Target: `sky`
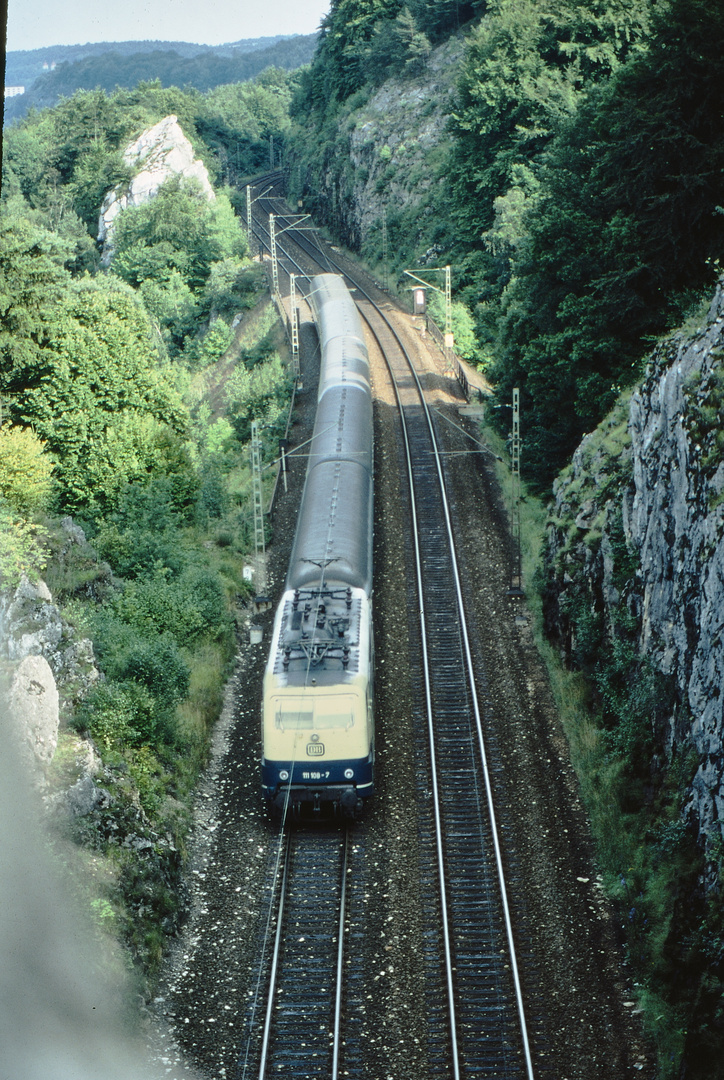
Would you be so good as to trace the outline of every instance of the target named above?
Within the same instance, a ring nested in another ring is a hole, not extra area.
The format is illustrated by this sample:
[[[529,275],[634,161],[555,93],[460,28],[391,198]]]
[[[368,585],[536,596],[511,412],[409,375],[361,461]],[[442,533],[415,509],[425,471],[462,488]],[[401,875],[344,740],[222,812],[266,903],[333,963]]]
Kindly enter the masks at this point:
[[[179,41],[213,45],[266,36],[315,33],[330,6],[330,0],[124,0],[120,5],[101,0],[8,0],[7,51],[26,50],[56,45],[72,45],[106,41],[150,40]]]

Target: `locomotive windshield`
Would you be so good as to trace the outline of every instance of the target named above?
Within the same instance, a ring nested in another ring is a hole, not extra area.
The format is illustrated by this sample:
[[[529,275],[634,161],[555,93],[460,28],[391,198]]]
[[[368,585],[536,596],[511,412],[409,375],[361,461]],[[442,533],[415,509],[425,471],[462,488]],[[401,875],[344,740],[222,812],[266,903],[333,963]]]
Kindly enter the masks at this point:
[[[283,730],[320,730],[336,728],[351,728],[354,722],[354,705],[355,699],[351,696],[319,697],[311,701],[306,699],[278,699],[275,703],[275,726]]]

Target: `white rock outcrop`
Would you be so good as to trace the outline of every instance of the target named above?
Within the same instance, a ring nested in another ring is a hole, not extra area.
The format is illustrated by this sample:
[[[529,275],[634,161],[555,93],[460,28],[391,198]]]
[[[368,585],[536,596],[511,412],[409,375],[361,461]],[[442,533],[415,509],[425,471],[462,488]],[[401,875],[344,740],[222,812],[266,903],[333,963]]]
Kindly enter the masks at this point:
[[[119,213],[127,208],[141,205],[154,197],[161,185],[170,177],[178,175],[198,181],[208,200],[214,200],[215,196],[206,168],[201,160],[195,157],[193,147],[179,125],[177,116],[169,115],[156,124],[142,132],[134,142],[128,146],[123,155],[124,162],[132,168],[134,173],[130,184],[119,184],[105,196],[99,217],[98,240],[103,246],[103,258],[106,263],[110,260],[113,228]]]
[[[27,656],[40,655],[47,661],[54,676],[63,683],[74,681],[84,686],[81,696],[98,680],[92,641],[86,638],[77,638],[54,603],[48,587],[42,580],[34,584],[24,576],[15,590],[0,592],[0,659],[19,665]]]

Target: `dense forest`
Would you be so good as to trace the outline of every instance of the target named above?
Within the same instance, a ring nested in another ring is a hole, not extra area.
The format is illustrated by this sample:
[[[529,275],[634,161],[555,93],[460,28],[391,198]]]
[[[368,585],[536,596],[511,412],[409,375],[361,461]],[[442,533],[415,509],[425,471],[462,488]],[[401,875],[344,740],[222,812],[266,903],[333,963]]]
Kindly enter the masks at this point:
[[[90,57],[98,57],[111,52],[130,57],[142,53],[171,51],[183,58],[189,58],[212,52],[218,56],[233,56],[273,47],[284,39],[284,34],[270,37],[246,39],[218,46],[211,46],[178,41],[160,40],[134,40],[119,42],[90,42],[74,45],[64,45],[25,50],[10,50],[6,56],[6,85],[30,87],[35,80],[53,67],[63,63],[72,64]]]
[[[413,220],[392,203],[386,210],[390,244],[396,270],[430,252],[435,265],[452,264],[457,298],[465,303],[475,322],[479,358],[485,362],[501,405],[519,385],[526,422],[522,464],[530,480],[545,491],[580,439],[610,409],[621,387],[636,379],[652,337],[676,326],[714,285],[724,232],[719,182],[724,161],[724,136],[720,121],[724,104],[724,10],[697,0],[603,0],[583,6],[567,0],[496,0],[472,4],[391,0],[337,0],[323,24],[319,48],[291,107],[296,122],[290,139],[294,181],[302,194],[314,186],[333,185],[340,170],[340,137],[384,78],[424,80],[425,64],[434,46],[466,25],[453,111],[446,121],[451,151],[429,165],[443,185],[432,182]],[[369,256],[378,240],[362,236],[358,246]],[[571,408],[558,408],[563,395]]]
[[[70,821],[72,835],[98,852],[97,877],[87,886],[94,915],[126,940],[144,978],[152,977],[181,912],[180,882],[193,789],[206,757],[235,645],[236,626],[254,589],[242,571],[255,551],[248,444],[252,419],[261,421],[266,459],[273,459],[286,424],[292,386],[281,332],[261,268],[249,258],[247,236],[232,206],[240,194],[227,183],[268,163],[269,138],[283,139],[295,77],[269,68],[258,79],[201,93],[148,83],[112,93],[82,90],[52,109],[34,112],[5,132],[0,235],[0,579],[4,590],[43,574],[71,638],[91,640],[90,670],[60,685],[63,725],[49,780],[51,792],[73,783],[79,736],[90,736],[100,757],[106,802],[95,814]],[[102,270],[96,237],[102,196],[130,175],[121,155],[131,139],[172,112],[210,171],[217,195],[210,201],[197,183],[169,177],[152,201],[125,211],[116,227],[111,265]]]

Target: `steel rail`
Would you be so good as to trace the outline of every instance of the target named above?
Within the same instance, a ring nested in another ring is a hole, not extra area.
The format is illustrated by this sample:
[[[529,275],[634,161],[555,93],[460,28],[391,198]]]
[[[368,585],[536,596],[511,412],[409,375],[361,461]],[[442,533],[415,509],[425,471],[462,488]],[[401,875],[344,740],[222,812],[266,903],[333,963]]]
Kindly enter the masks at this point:
[[[277,913],[277,922],[274,947],[271,964],[265,1021],[262,1034],[262,1041],[259,1070],[258,1075],[260,1080],[264,1080],[266,1073],[266,1066],[269,1047],[273,1006],[276,989],[280,950],[283,937],[284,916],[284,907],[286,898],[291,849],[291,830],[287,837],[286,852],[280,888],[280,898]]]
[[[343,970],[345,935],[348,865],[349,861],[349,829],[346,828],[342,870],[342,878],[340,894],[340,908],[338,938],[336,981],[333,1040],[333,1048],[331,1080],[338,1080],[341,1034]]]
[[[441,458],[430,410],[417,371],[403,343],[394,328],[385,320],[407,362],[417,388],[419,399],[424,411],[432,444],[449,544],[449,554],[452,564],[458,610],[472,705],[474,710],[480,757],[485,782],[487,805],[495,854],[495,860],[506,929],[507,940],[528,1079],[533,1080],[534,1076],[521,986],[501,848],[478,694],[452,523]],[[431,760],[435,759],[434,734],[430,690],[427,684],[429,677],[429,665],[425,646],[424,661],[426,680],[426,699],[428,703],[428,724],[430,736]],[[415,544],[420,610],[424,613],[423,579],[416,525],[415,526]],[[403,419],[411,490],[415,490],[406,426]],[[437,776],[433,768],[433,781],[436,803],[436,828],[440,836]],[[384,320],[384,315],[362,288],[358,287]],[[390,369],[398,402],[399,398],[396,382]]]
[[[427,635],[423,632],[421,639],[425,694],[430,750],[431,775],[433,790],[438,872],[442,921],[443,944],[445,963],[445,978],[447,990],[453,1075],[458,1080],[460,1076],[453,969],[453,954],[445,884],[444,845],[438,781],[434,747],[434,726],[430,669]],[[416,503],[412,496],[411,505],[417,586],[418,611],[422,627],[426,625],[427,619],[424,596],[422,561]],[[406,454],[407,472],[411,493],[415,492],[415,485],[407,423],[397,381],[390,365],[386,360],[399,412]],[[367,323],[375,337],[382,352],[386,356],[383,346],[371,323],[366,319]]]
[[[482,723],[482,719],[467,624],[454,536],[441,459],[431,415],[419,377],[404,345],[394,328],[385,320],[407,362],[416,385],[420,402],[424,411],[432,445],[449,543],[449,554],[452,565],[471,700],[474,712],[480,757],[485,784],[487,804],[504,918],[527,1074],[530,1080],[534,1077],[508,897],[503,861]],[[435,808],[435,820],[438,839],[438,861],[443,881],[444,875],[438,781],[437,777],[433,711],[432,707],[429,660],[425,634],[423,636],[423,663],[431,759],[431,771]],[[414,497],[411,502],[413,516],[415,555],[421,621],[425,626],[427,621],[424,598],[424,579],[417,529],[417,515]],[[407,468],[411,491],[416,491],[407,428],[396,379],[388,365],[401,414],[407,460]],[[449,939],[446,933],[445,951],[449,986],[451,982]],[[380,315],[384,316],[366,293],[366,297]],[[443,888],[441,894],[444,913],[446,909]],[[459,1075],[456,1063],[455,1076]]]

